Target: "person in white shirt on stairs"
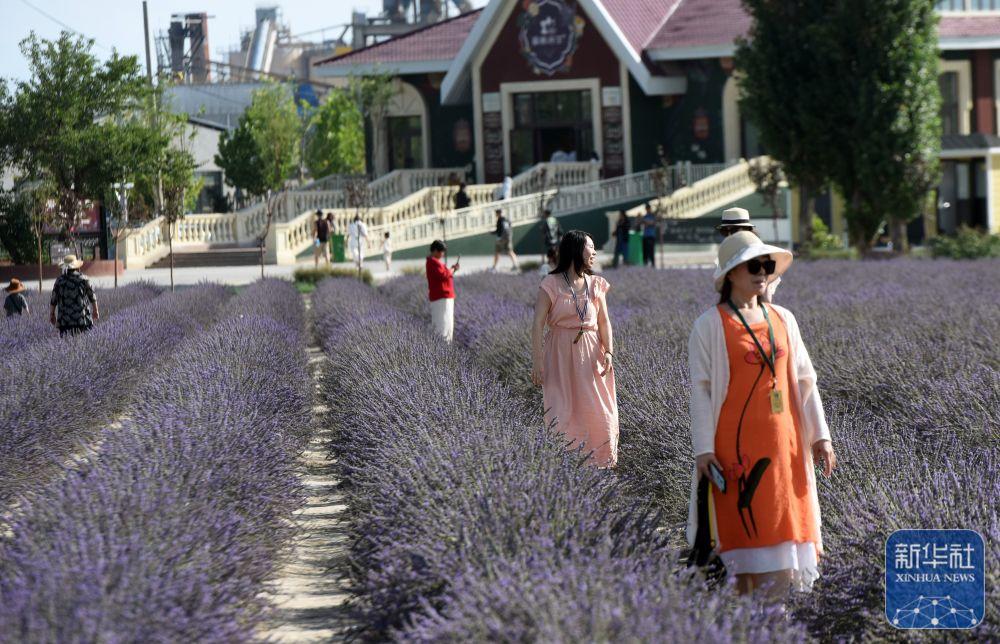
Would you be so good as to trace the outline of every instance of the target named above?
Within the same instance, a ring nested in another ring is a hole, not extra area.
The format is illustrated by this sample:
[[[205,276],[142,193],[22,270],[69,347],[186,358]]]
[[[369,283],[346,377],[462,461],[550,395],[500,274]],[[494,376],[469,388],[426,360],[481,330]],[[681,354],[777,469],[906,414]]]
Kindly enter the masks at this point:
[[[364,260],[364,253],[365,245],[368,239],[368,232],[365,223],[361,220],[360,215],[355,215],[354,219],[348,227],[348,245],[356,267],[360,269]]]

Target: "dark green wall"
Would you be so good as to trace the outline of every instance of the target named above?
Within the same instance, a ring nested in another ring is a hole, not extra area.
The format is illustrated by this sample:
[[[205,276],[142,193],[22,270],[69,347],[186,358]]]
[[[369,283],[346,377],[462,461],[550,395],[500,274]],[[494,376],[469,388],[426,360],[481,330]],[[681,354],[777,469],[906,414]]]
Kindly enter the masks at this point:
[[[473,162],[475,149],[472,105],[444,106],[440,104],[440,78],[433,84],[431,74],[403,75],[402,80],[414,86],[422,96],[428,108],[429,118],[430,157],[431,167],[463,167]],[[462,118],[468,122],[470,138],[468,151],[461,152],[456,149],[454,138],[454,126]]]
[[[687,78],[687,90],[685,94],[671,97],[645,95],[634,79],[630,78],[630,91],[633,144],[633,170],[639,172],[648,169],[657,163],[656,148],[658,144],[663,145],[669,162],[688,161],[695,163],[716,163],[724,161],[724,141],[722,111],[722,92],[728,77],[721,67],[718,59],[704,59],[684,63],[684,71]],[[700,113],[707,117],[709,127],[707,139],[700,139],[695,137],[695,119]]]

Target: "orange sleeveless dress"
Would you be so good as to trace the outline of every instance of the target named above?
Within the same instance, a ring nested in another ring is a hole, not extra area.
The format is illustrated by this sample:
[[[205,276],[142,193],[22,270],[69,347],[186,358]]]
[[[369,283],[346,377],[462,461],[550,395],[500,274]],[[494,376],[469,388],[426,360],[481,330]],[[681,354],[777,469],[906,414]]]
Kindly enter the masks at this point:
[[[801,439],[798,411],[792,408],[788,377],[788,335],[780,317],[773,309],[767,309],[775,336],[777,384],[785,399],[781,413],[772,413],[770,398],[771,372],[742,322],[734,317],[725,305],[720,305],[729,363],[729,385],[721,410],[715,438],[715,456],[723,466],[727,487],[725,494],[712,487],[717,525],[718,551],[730,574],[771,572],[786,569],[815,569],[817,557],[815,546],[818,540],[810,499],[803,450],[810,449]],[[771,353],[767,321],[750,325],[765,351]]]

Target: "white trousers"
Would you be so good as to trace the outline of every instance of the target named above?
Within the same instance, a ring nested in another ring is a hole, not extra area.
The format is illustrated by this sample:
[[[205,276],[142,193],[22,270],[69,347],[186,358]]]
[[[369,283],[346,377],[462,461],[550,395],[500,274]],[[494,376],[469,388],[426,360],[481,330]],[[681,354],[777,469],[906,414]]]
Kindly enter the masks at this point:
[[[444,338],[446,342],[451,343],[453,339],[454,321],[454,298],[443,298],[430,303],[432,326],[434,333]]]

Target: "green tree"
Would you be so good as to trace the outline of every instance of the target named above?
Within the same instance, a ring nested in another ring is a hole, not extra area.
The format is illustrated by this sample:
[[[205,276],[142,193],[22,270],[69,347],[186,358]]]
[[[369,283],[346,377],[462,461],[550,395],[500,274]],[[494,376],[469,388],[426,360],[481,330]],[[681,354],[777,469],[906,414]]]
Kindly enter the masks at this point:
[[[0,244],[6,251],[13,263],[22,265],[29,264],[35,259],[36,239],[32,226],[29,200],[20,195],[16,190],[0,192]]]
[[[378,72],[367,76],[351,76],[349,83],[349,90],[361,114],[371,124],[373,168],[369,168],[369,172],[379,177],[388,171],[387,154],[387,146],[383,139],[386,118],[390,102],[396,94],[395,80],[390,72]]]
[[[875,4],[864,0],[839,0],[828,15],[823,39],[819,43],[827,58],[823,83],[831,85],[831,102],[826,111],[829,131],[838,143],[827,151],[832,177],[846,198],[846,217],[852,244],[862,253],[869,250],[881,226],[888,221],[896,250],[906,249],[906,224],[920,214],[939,179],[940,125],[940,96],[938,84],[937,19],[933,0],[883,0]]]
[[[740,79],[740,108],[758,128],[762,145],[769,155],[781,163],[785,173],[799,188],[800,207],[799,228],[801,241],[806,245],[811,238],[811,216],[815,195],[830,179],[828,156],[831,145],[842,143],[830,138],[827,114],[831,106],[828,78],[820,74],[827,52],[817,44],[825,38],[829,11],[839,0],[800,0],[785,2],[769,0],[743,0],[743,5],[753,21],[748,38],[738,40],[735,63]]]
[[[88,201],[100,199],[119,173],[121,159],[109,153],[108,142],[122,138],[122,124],[117,116],[141,107],[151,92],[134,56],[119,56],[116,52],[102,64],[91,53],[92,41],[63,32],[56,41],[40,40],[33,34],[20,43],[21,51],[27,59],[30,72],[29,79],[15,83],[13,95],[3,96],[4,121],[9,125],[0,128],[0,144],[11,164],[29,178],[46,176],[53,188],[57,204],[58,226],[69,232],[78,222]]]
[[[305,162],[312,176],[317,178],[334,174],[359,174],[364,172],[365,166],[364,133],[364,123],[362,115],[356,103],[347,92],[335,89],[330,91],[312,117],[310,122],[305,153]]]
[[[266,211],[265,226],[260,238],[261,277],[264,277],[264,257],[266,242],[278,201],[281,197],[287,181],[295,175],[298,165],[301,124],[292,95],[287,88],[274,84],[254,92],[252,102],[243,116],[247,120],[260,164]]]
[[[194,176],[195,161],[190,152],[176,147],[170,147],[164,152],[160,169],[160,180],[162,187],[162,214],[167,223],[171,290],[174,289],[172,237],[174,224],[182,219],[187,211],[193,209],[202,186],[203,180]]]
[[[216,164],[225,171],[225,182],[244,194],[258,196],[265,194],[263,171],[255,141],[248,120],[241,118],[236,128],[222,133],[219,140],[218,152],[215,157]]]

